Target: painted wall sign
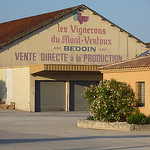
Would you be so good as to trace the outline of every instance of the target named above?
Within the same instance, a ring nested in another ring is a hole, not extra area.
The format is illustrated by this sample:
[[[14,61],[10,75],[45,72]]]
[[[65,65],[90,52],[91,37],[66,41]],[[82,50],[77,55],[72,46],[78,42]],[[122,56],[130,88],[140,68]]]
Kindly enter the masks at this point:
[[[126,33],[122,32],[116,27],[111,26],[109,22],[102,20],[98,15],[94,15],[89,9],[83,11],[74,13],[64,17],[50,25],[40,29],[33,33],[17,41],[12,47],[0,54],[0,60],[1,66],[17,66],[37,64],[63,64],[94,65],[102,65],[119,62],[123,60],[133,58],[139,53],[145,50],[144,44],[138,42],[133,38],[129,38]]]
[[[56,24],[54,34],[51,34],[49,40],[49,45],[51,49],[49,52],[41,52],[43,51],[42,49],[40,53],[22,52],[15,52],[15,60],[18,61],[28,61],[47,63],[47,62],[54,63],[79,63],[83,64],[88,63],[102,64],[113,63],[117,62],[122,61],[122,55],[114,54],[109,52],[109,47],[113,46],[113,41],[109,36],[107,29],[99,26],[97,27],[89,25],[88,24],[90,20],[90,15],[87,15],[82,12],[74,12],[72,18],[73,22],[66,24],[65,25],[60,23]],[[75,24],[72,23],[77,23]]]
[[[81,25],[83,22],[87,22],[89,20],[89,16],[82,16],[82,13],[80,12],[74,12],[73,15],[74,15],[73,18],[74,21],[78,21]]]
[[[122,55],[120,55],[109,52],[109,47],[113,45],[113,41],[109,35],[109,34],[106,28],[100,26],[91,26],[89,22],[91,18],[90,15],[86,14],[83,12],[75,12],[72,17],[74,22],[70,23],[72,24],[63,25],[59,22],[56,26],[56,30],[55,34],[51,35],[50,39],[50,43],[53,47],[52,48],[55,52],[55,53],[42,54],[42,59],[40,60],[47,61],[63,61],[73,63],[77,62],[84,63],[89,63],[104,64],[117,62],[122,61]],[[63,59],[62,60],[63,56],[65,56],[65,59]],[[60,57],[61,54],[61,60],[59,57]],[[58,50],[59,53],[57,53]],[[62,53],[59,52],[61,51]]]
[[[39,55],[36,53],[28,53],[18,52],[20,53],[15,52],[15,57],[16,61],[38,61],[55,62],[69,62],[67,61],[74,62],[98,62],[113,63],[117,62],[122,61],[122,55],[109,55],[93,54],[83,54],[83,57],[82,57],[78,54],[69,56],[67,53],[40,53],[40,57],[36,57]]]

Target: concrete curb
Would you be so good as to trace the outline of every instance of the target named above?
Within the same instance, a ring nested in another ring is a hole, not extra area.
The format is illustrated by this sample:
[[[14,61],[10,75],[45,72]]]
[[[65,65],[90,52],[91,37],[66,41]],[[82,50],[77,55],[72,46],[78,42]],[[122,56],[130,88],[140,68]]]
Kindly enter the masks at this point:
[[[128,131],[150,131],[150,125],[135,125],[131,124],[133,125],[123,122],[116,122],[110,123],[98,121],[89,120],[79,119],[77,122],[77,126],[83,128],[88,128],[102,130],[113,130]]]

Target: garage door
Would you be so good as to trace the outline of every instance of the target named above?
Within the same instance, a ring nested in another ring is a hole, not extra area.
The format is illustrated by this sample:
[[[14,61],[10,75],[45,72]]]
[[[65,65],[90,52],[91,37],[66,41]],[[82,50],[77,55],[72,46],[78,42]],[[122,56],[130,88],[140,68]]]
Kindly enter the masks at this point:
[[[75,82],[74,81],[70,82],[70,110],[83,111],[87,110],[87,106],[85,104],[86,102],[81,95],[82,95],[84,90],[85,90],[85,87],[90,87],[91,84],[97,84],[100,82],[96,81],[79,81]]]
[[[35,107],[36,111],[60,111],[65,110],[65,100],[66,90],[66,86],[65,82],[43,82],[37,81],[36,84],[36,105]]]

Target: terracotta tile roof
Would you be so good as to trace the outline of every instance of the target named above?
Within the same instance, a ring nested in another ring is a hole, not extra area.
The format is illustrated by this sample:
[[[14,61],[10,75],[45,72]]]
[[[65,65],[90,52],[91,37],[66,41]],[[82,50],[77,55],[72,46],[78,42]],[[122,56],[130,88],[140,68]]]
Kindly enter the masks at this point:
[[[131,68],[135,68],[139,67],[137,68],[142,67],[150,67],[150,55],[146,56],[142,56],[144,57],[135,58],[130,60],[123,61],[118,63],[112,64],[107,65],[99,67],[99,70],[105,70],[116,69]]]
[[[116,27],[120,29],[121,32],[125,32],[127,33],[129,37],[135,38],[138,42],[143,43],[145,46],[150,47],[144,43],[144,42],[132,35],[128,32],[116,25],[107,19],[91,9],[86,6],[82,4],[82,5],[77,6],[69,8],[56,11],[48,13],[35,16],[25,18],[12,21],[4,23],[0,23],[0,48],[1,48],[10,43],[40,28],[47,25],[48,24],[53,22],[53,21],[58,19],[62,17],[63,16],[78,10],[82,10],[87,8],[92,11],[94,15],[98,15],[99,16],[104,20],[110,23],[111,25]]]
[[[145,43],[149,46],[150,46],[150,43]]]
[[[12,21],[3,23],[0,23],[0,47],[2,47],[7,44],[10,43],[15,40],[25,35],[30,33],[35,30],[43,26],[49,24],[47,23],[52,23],[52,21],[57,19],[61,17],[78,9],[79,8],[84,8],[84,5],[80,5],[78,6],[69,8],[52,12],[35,16],[25,18]]]

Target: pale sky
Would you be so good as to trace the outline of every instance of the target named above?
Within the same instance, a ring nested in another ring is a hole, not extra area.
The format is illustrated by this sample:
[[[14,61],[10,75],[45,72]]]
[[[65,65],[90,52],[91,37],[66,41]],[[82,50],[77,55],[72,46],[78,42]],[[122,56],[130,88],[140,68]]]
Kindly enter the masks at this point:
[[[1,23],[22,18],[36,15],[50,12],[83,4],[87,6],[98,13],[125,30],[141,40],[146,43],[150,43],[150,0],[0,0],[0,23]]]

